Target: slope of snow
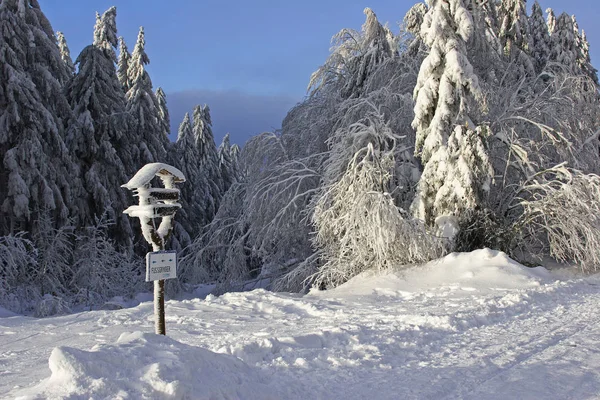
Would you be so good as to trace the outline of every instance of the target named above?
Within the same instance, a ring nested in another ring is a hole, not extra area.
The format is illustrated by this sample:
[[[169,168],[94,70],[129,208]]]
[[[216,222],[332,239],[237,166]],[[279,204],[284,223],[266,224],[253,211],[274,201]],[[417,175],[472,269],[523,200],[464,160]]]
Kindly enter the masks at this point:
[[[238,359],[229,355],[215,353],[205,349],[182,344],[170,338],[148,333],[135,332],[121,334],[114,345],[96,345],[90,352],[69,347],[58,347],[53,350],[49,359],[49,367],[52,373],[51,377],[40,385],[30,390],[31,395],[27,396],[25,391],[22,398],[65,398],[71,396],[91,396],[95,398],[117,398],[135,394],[135,397],[152,398],[168,398],[187,399],[201,397],[217,400],[222,399],[279,399],[284,395],[268,385],[269,379],[257,369],[253,369]]]
[[[16,316],[17,314],[2,307],[0,307],[0,318],[4,318],[9,317]]]
[[[600,390],[600,277],[563,277],[542,268],[527,269],[499,252],[480,250],[472,253],[451,255],[426,265],[394,273],[364,274],[334,290],[300,295],[255,291],[166,303],[167,339],[133,331],[152,332],[152,304],[147,302],[131,309],[94,311],[46,319],[15,317],[0,318],[0,398],[38,398],[192,398],[379,399],[482,399],[599,398]]]
[[[430,262],[423,266],[418,266],[404,270],[380,274],[368,271],[354,278],[345,284],[333,290],[313,294],[329,296],[337,294],[345,296],[352,295],[365,295],[376,294],[392,296],[397,295],[401,297],[404,292],[412,294],[424,291],[432,291],[456,295],[488,292],[512,289],[525,289],[535,287],[554,280],[548,271],[544,267],[527,268],[509,258],[505,253],[488,249],[482,249],[467,253],[452,253],[441,259]]]

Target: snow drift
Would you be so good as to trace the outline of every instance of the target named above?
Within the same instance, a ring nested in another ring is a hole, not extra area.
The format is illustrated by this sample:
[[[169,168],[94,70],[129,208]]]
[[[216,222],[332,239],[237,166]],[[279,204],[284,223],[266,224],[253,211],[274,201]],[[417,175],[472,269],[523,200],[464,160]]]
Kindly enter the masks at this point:
[[[49,398],[71,398],[79,396],[98,398],[124,399],[128,398],[167,399],[278,399],[287,397],[285,393],[279,393],[269,385],[268,379],[257,370],[252,368],[233,356],[214,353],[208,350],[183,344],[164,336],[138,332],[122,334],[114,345],[99,345],[88,351],[67,347],[58,347],[53,350],[49,359],[49,366],[52,373],[51,377],[20,399]]]
[[[456,294],[468,294],[474,291],[482,293],[493,291],[503,291],[513,289],[526,289],[538,286],[543,283],[555,280],[545,267],[528,268],[513,260],[503,252],[487,249],[481,249],[466,253],[452,253],[440,259],[404,270],[377,273],[370,271],[361,274],[335,289],[323,292],[313,291],[310,294],[322,296],[366,295],[387,293],[389,295],[394,294],[420,292],[433,289],[450,291]]]

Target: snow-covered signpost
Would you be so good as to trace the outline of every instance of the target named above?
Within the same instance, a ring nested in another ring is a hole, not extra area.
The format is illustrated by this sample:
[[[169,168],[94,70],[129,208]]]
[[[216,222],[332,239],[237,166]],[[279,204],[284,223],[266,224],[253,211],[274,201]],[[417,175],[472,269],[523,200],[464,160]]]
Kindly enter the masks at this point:
[[[169,165],[161,163],[152,163],[146,165],[138,171],[130,181],[122,187],[132,190],[139,199],[139,204],[130,207],[123,212],[130,216],[139,218],[143,235],[147,242],[152,245],[153,251],[147,255],[147,266],[146,281],[154,281],[154,294],[155,330],[157,334],[165,335],[166,331],[164,307],[164,279],[176,278],[176,256],[174,252],[165,252],[165,243],[172,231],[174,215],[181,206],[178,202],[180,193],[179,189],[175,188],[173,184],[185,182],[185,178],[181,171]],[[151,188],[151,182],[155,177],[159,177],[165,188]],[[156,218],[162,218],[157,228],[156,224]]]

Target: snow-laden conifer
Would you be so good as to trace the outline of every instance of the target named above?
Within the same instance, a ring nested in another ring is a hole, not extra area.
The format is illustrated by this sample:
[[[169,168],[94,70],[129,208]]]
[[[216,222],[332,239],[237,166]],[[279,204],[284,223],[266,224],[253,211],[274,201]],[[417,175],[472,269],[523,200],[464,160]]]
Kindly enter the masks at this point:
[[[506,53],[511,53],[513,46],[526,51],[530,48],[529,40],[529,22],[527,17],[525,0],[502,0],[500,6],[499,15],[500,13],[500,30],[499,35],[502,41]]]
[[[236,180],[239,176],[240,172],[239,165],[240,159],[240,155],[241,151],[239,146],[237,144],[233,144],[231,147],[231,156],[234,173]]]
[[[551,37],[554,33],[555,33],[557,21],[556,16],[552,8],[548,8],[546,9],[547,17],[547,23],[548,31]]]
[[[526,11],[526,0],[502,0],[499,10],[500,24],[499,37],[501,41],[504,52],[511,62],[518,63],[519,70],[516,72],[519,77],[525,74],[534,74],[534,66],[529,55],[532,48],[529,21]]]
[[[506,62],[504,54],[504,45],[499,35],[500,31],[499,12],[500,5],[495,2],[485,1],[483,2],[471,2],[471,10],[473,22],[473,31],[467,49],[470,60],[475,72],[482,82],[496,83],[502,80],[506,73]]]
[[[218,154],[221,180],[223,185],[223,192],[226,192],[235,180],[234,168],[231,151],[230,137],[228,132],[224,137],[221,143],[218,148]]]
[[[157,100],[158,106],[158,113],[161,130],[164,134],[164,135],[168,137],[170,133],[170,117],[167,105],[166,95],[161,87],[158,87],[155,93],[155,96]]]
[[[96,12],[96,22],[94,34],[94,46],[104,50],[113,62],[117,62],[117,58],[115,50],[118,44],[116,21],[117,11],[115,6],[111,7],[100,16]]]
[[[222,182],[220,174],[219,160],[218,153],[212,130],[212,122],[208,105],[202,106],[198,105],[194,108],[193,115],[193,125],[192,129],[195,143],[199,158],[199,167],[204,173],[208,182],[208,195],[205,199],[206,214],[209,220],[214,216],[219,206],[223,190]]]
[[[417,133],[415,149],[415,155],[421,158],[424,168],[423,174],[418,184],[416,196],[411,207],[414,216],[423,220],[431,227],[438,217],[449,215],[459,216],[462,210],[471,208],[480,202],[479,194],[486,180],[483,175],[473,179],[468,175],[482,172],[489,175],[489,165],[477,163],[488,160],[482,140],[469,116],[469,104],[473,98],[480,95],[478,80],[466,55],[466,43],[472,34],[473,21],[468,8],[470,2],[461,0],[444,1],[432,0],[422,26],[422,36],[425,42],[430,48],[430,53],[422,63],[414,93],[415,101],[415,115],[412,125]],[[452,199],[442,201],[436,195],[449,182],[458,191]],[[468,143],[469,147],[460,146],[455,143]],[[475,158],[468,156],[472,153],[478,154]]]
[[[69,77],[69,72],[63,61],[51,26],[41,10],[37,1],[27,0],[3,0],[0,4],[0,158],[0,179],[3,183],[4,190],[0,191],[0,204],[2,216],[0,224],[0,231],[7,233],[34,229],[42,211],[46,210],[52,214],[53,220],[59,226],[67,223],[70,211],[75,212],[73,205],[80,189],[78,169],[72,160],[64,141],[64,124],[71,112],[62,90],[62,85]]]
[[[125,248],[131,250],[133,234],[128,218],[121,213],[128,205],[128,199],[121,185],[128,180],[133,161],[134,144],[128,135],[129,121],[125,112],[125,98],[117,78],[110,52],[92,45],[83,49],[76,61],[79,67],[77,75],[67,84],[66,93],[73,110],[73,117],[69,123],[69,142],[72,150],[79,161],[86,193],[85,208],[81,210],[86,225],[95,223],[96,219],[103,215],[117,224],[110,231],[112,238]]]
[[[129,52],[125,41],[123,37],[119,37],[119,53],[117,65],[117,75],[118,79],[122,86],[125,93],[129,90],[128,71],[129,65],[129,61],[131,57]]]
[[[158,101],[152,89],[152,82],[145,67],[150,61],[145,51],[145,36],[143,26],[139,31],[138,38],[128,66],[128,80],[130,87],[127,93],[127,111],[133,119],[133,128],[131,132],[139,144],[139,154],[136,160],[136,165],[143,165],[147,163],[164,161],[166,157],[166,148],[168,144],[168,139],[164,133],[160,118]]]
[[[538,2],[536,0],[533,5],[531,14],[529,18],[529,22],[531,33],[531,49],[530,53],[534,61],[535,68],[537,73],[540,73],[546,65],[550,56],[550,51],[551,41],[548,26],[546,20],[544,19],[543,12]]]
[[[427,10],[427,6],[423,3],[415,3],[404,16],[403,21],[404,28],[412,37],[408,39],[409,42],[407,46],[408,53],[415,56],[419,53],[419,51],[423,46],[423,42],[420,36],[420,28]]]
[[[71,57],[69,48],[65,37],[62,32],[56,32],[58,43],[61,58],[70,74],[75,74],[75,68]]]
[[[552,43],[551,54],[550,56],[552,61],[556,62],[563,66],[568,73],[575,73],[578,71],[577,58],[578,49],[577,48],[575,29],[572,17],[565,13],[563,13],[556,19],[556,26],[551,37]]]
[[[583,29],[581,33],[580,44],[578,54],[578,63],[579,67],[583,73],[589,77],[597,86],[599,82],[597,71],[598,72],[596,68],[592,65],[590,55],[590,45],[584,30]]]
[[[202,227],[206,224],[210,222],[210,217],[206,214],[207,202],[211,202],[208,184],[205,172],[201,167],[200,154],[195,142],[195,138],[192,129],[192,124],[188,113],[186,113],[179,127],[177,140],[175,146],[175,165],[177,165],[187,178],[186,184],[181,187],[182,212],[176,213],[176,221],[181,224],[190,237],[195,238],[200,232]]]
[[[580,31],[578,23],[575,15],[571,15],[572,23],[573,23],[576,59],[577,71],[587,76],[594,81],[594,83],[598,84],[597,70],[592,66],[589,51],[589,42],[584,31]]]

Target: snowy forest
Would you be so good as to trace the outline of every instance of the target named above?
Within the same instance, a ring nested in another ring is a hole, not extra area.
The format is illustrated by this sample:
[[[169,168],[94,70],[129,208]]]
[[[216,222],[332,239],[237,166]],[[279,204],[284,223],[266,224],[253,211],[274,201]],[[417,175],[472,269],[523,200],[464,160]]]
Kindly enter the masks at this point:
[[[136,200],[122,186],[146,163],[163,162],[179,168],[188,180],[181,187],[181,207],[167,248],[179,251],[178,279],[166,281],[170,296],[203,283],[216,283],[216,293],[258,287],[304,293],[310,288],[332,289],[367,269],[386,269],[419,264],[453,252],[489,248],[503,251],[519,262],[533,266],[544,260],[574,265],[585,272],[596,272],[600,265],[600,111],[597,71],[590,62],[589,44],[574,15],[556,15],[536,2],[529,9],[525,0],[429,0],[411,7],[396,28],[379,22],[373,10],[366,8],[362,30],[343,29],[333,37],[330,55],[309,78],[306,98],[287,113],[279,131],[256,134],[241,149],[226,136],[218,147],[214,139],[209,105],[198,105],[181,121],[176,142],[169,141],[169,114],[166,95],[160,87],[155,90],[148,71],[143,27],[131,52],[118,32],[116,7],[97,15],[88,46],[72,58],[64,34],[55,32],[36,0],[1,0],[0,9],[0,307],[42,317],[82,307],[98,307],[115,296],[129,297],[150,288],[144,281],[144,255],[149,250],[136,221],[122,212]]]

